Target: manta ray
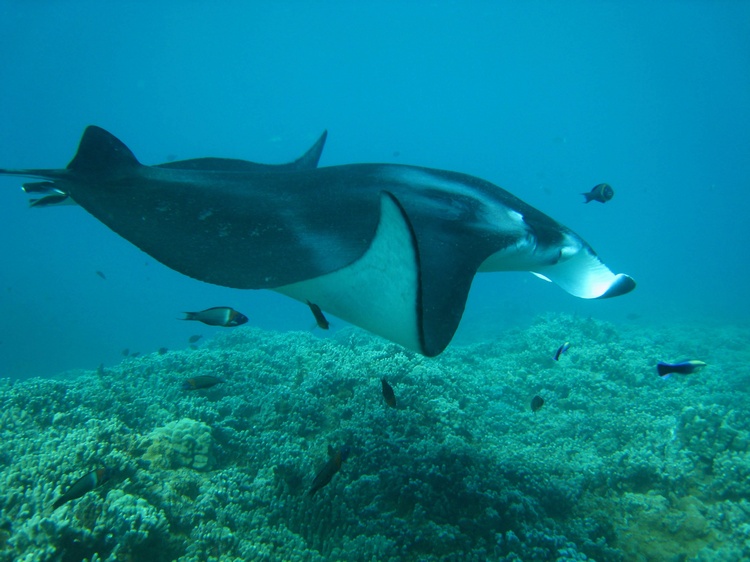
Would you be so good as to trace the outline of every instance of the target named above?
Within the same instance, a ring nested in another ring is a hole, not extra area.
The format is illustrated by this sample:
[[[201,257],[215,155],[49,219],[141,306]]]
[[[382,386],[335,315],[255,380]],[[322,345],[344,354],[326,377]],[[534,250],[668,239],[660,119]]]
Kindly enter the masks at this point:
[[[636,285],[629,275],[612,273],[580,236],[507,191],[487,181],[457,172],[394,164],[355,164],[321,167],[308,165],[266,168],[223,159],[198,159],[152,166],[142,165],[122,142],[100,127],[90,126],[84,132],[77,153],[65,169],[0,169],[0,173],[44,179],[43,183],[25,183],[25,188],[40,186],[65,194],[104,224],[166,266],[201,281],[239,289],[270,289],[303,302],[312,302],[336,316],[426,356],[437,356],[447,347],[459,325],[474,276],[477,272],[523,270],[555,283],[570,294],[587,299],[610,298],[630,292]]]

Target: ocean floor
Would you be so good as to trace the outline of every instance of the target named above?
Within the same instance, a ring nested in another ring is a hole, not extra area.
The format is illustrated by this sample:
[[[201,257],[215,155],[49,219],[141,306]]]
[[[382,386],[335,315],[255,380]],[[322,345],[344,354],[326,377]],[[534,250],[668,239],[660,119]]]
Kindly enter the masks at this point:
[[[393,561],[470,560],[733,561],[750,558],[750,331],[747,327],[686,325],[615,325],[591,319],[549,315],[537,318],[529,327],[505,332],[493,341],[450,348],[438,358],[425,358],[353,328],[323,339],[319,333],[278,333],[243,327],[224,332],[197,348],[130,357],[114,367],[65,373],[52,378],[0,383],[0,561],[157,561],[334,560]],[[79,478],[104,465],[112,471],[110,480],[53,511],[50,505]],[[329,460],[328,448],[349,447],[351,453],[327,486],[308,496],[313,478]],[[656,362],[699,358],[709,365],[695,374],[658,378]],[[211,388],[186,392],[181,383],[197,375],[214,375],[225,381]],[[394,387],[398,407],[386,406],[381,390],[382,376]],[[551,356],[565,340],[572,346],[556,363]],[[546,401],[535,414],[529,404],[536,394]]]

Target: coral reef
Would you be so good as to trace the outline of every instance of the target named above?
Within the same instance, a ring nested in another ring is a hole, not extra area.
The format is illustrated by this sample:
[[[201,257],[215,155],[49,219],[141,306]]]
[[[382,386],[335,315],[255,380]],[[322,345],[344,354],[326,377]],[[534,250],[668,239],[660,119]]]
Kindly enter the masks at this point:
[[[140,356],[110,368],[18,382],[0,380],[0,560],[47,561],[404,560],[598,560],[737,560],[750,557],[746,534],[750,526],[750,423],[747,410],[746,365],[737,360],[739,336],[725,327],[696,336],[696,329],[620,327],[592,319],[550,315],[539,318],[528,328],[508,331],[496,340],[450,348],[438,358],[428,359],[355,329],[344,329],[325,341],[307,333],[280,334],[243,327],[220,335],[197,349]],[[660,379],[653,370],[656,360],[682,357],[698,339],[704,343],[695,352],[710,365],[698,375]],[[111,468],[111,480],[53,511],[50,504],[76,480],[100,464]],[[327,460],[327,447],[347,444],[352,452],[332,481],[313,497],[306,496],[314,475]],[[180,382],[201,373],[223,378],[223,385],[194,392],[183,392]],[[380,378],[390,381],[399,400],[396,410],[383,403]],[[571,341],[570,350],[556,363],[551,356],[563,341]],[[532,414],[529,400],[543,395],[545,407]],[[724,373],[726,364],[738,372],[735,378]]]
[[[187,467],[197,470],[210,470],[213,464],[212,453],[212,440],[210,427],[204,423],[186,418],[181,420],[171,422],[152,431],[146,438],[149,445],[142,458],[150,462],[154,467],[165,469]]]

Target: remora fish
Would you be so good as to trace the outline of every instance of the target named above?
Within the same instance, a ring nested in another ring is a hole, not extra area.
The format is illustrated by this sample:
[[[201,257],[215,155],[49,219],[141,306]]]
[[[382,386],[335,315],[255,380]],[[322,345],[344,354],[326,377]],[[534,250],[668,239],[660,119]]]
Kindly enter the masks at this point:
[[[609,298],[630,292],[636,285],[631,277],[610,271],[581,237],[506,191],[486,181],[455,172],[392,164],[359,164],[279,172],[231,171],[142,165],[122,142],[102,129],[91,125],[84,133],[77,153],[66,169],[0,170],[0,173],[46,179],[106,225],[168,267],[202,281],[235,288],[274,290],[303,302],[308,299],[334,315],[427,356],[440,354],[451,340],[462,317],[472,280],[478,271],[527,270],[580,298]]]

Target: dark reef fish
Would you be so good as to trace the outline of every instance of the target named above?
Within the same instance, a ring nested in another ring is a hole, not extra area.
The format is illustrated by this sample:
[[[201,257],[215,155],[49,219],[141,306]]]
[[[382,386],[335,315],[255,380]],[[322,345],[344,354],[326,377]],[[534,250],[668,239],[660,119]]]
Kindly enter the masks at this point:
[[[585,198],[584,203],[588,203],[593,200],[598,202],[605,203],[613,198],[614,194],[613,188],[609,184],[603,183],[597,185],[589,192],[581,193]]]
[[[687,360],[682,362],[674,363],[658,362],[657,367],[657,372],[660,377],[666,377],[673,373],[686,375],[697,371],[707,366],[705,362],[698,360]]]
[[[97,126],[85,129],[76,154],[65,169],[0,169],[0,174],[24,176],[44,180],[45,187],[65,194],[114,231],[166,266],[200,281],[235,288],[272,290],[303,302],[308,298],[328,313],[429,357],[440,354],[451,341],[461,320],[474,276],[479,272],[523,270],[553,282],[572,295],[589,300],[625,295],[637,286],[631,277],[610,271],[580,236],[502,188],[481,179],[457,172],[394,164],[360,164],[273,171],[234,167],[222,159],[201,159],[187,163],[144,166],[120,140]]]
[[[565,342],[564,344],[559,347],[555,353],[553,358],[555,361],[559,361],[560,356],[565,353],[566,353],[570,346],[570,342]]]
[[[187,316],[182,320],[190,320],[199,321],[208,325],[226,327],[235,327],[247,322],[248,318],[243,314],[229,307],[214,307],[198,312],[183,312]]]
[[[192,344],[198,342],[202,337],[202,335],[197,334],[189,337],[188,342]]]
[[[181,386],[182,390],[195,390],[209,388],[224,382],[223,380],[217,377],[209,375],[201,375],[184,380]]]
[[[544,403],[544,399],[537,395],[532,398],[531,403],[531,408],[532,412],[536,413],[538,411],[543,407]]]
[[[324,315],[321,309],[318,305],[306,300],[306,302],[314,316],[317,326],[324,330],[328,330],[330,325],[328,321]]]
[[[386,404],[392,408],[396,408],[396,399],[394,391],[392,387],[385,378],[381,378],[382,393]]]
[[[349,446],[345,445],[336,451],[330,444],[328,450],[329,460],[314,478],[311,488],[307,495],[311,497],[319,490],[328,484],[336,473],[339,471],[343,463],[348,457],[350,450]]]
[[[101,467],[87,474],[78,480],[71,486],[57,499],[53,503],[51,507],[53,511],[69,501],[79,498],[108,480],[110,476],[110,470],[105,467]]]
[[[106,280],[106,275],[101,271],[98,270],[94,273],[97,273],[95,274],[101,278],[101,279]]]
[[[122,356],[127,357],[130,355],[130,351],[128,348],[124,348],[121,352]]]

